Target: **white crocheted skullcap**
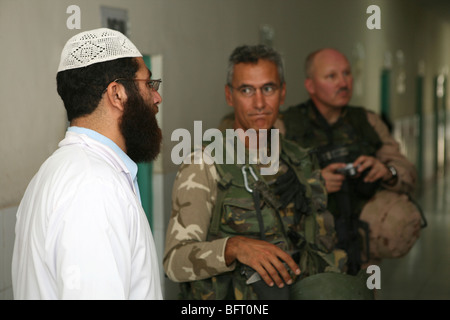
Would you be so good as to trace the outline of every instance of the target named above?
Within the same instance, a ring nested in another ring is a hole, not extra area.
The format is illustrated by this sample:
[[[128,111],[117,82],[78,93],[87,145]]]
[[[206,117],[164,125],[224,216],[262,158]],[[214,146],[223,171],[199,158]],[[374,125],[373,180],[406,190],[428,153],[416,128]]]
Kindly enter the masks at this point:
[[[73,69],[85,67],[97,63],[128,57],[142,57],[142,55],[132,42],[126,36],[119,32],[108,28],[101,28],[79,33],[68,40],[62,51],[58,72]]]

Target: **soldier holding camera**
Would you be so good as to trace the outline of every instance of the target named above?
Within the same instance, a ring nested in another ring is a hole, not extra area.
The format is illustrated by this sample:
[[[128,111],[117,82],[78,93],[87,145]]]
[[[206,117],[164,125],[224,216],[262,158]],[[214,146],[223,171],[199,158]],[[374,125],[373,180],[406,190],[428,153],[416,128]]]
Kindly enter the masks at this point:
[[[303,147],[309,148],[318,156],[329,197],[328,208],[335,217],[339,242],[338,247],[346,249],[349,260],[349,273],[353,274],[370,264],[377,264],[384,258],[394,258],[403,256],[409,251],[419,236],[421,225],[421,213],[410,198],[416,188],[416,169],[400,152],[398,143],[392,138],[387,127],[378,115],[361,107],[353,107],[348,105],[352,95],[352,77],[350,64],[343,54],[333,49],[321,49],[310,54],[307,58],[305,66],[306,72],[305,86],[310,98],[307,102],[289,108],[282,113],[282,131],[287,139],[293,140]]]

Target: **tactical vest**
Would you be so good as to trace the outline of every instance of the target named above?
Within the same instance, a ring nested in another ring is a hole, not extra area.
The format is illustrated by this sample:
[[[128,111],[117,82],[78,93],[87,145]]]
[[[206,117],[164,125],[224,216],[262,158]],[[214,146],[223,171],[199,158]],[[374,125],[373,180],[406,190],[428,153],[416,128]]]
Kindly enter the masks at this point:
[[[360,154],[373,155],[381,147],[382,143],[378,135],[367,119],[367,112],[364,108],[360,107],[347,106],[343,108],[341,117],[336,123],[330,126],[316,108],[311,100],[304,103],[290,108],[281,114],[286,130],[285,138],[294,141],[304,148],[310,148],[312,152],[316,153],[322,168],[333,162],[353,162]]]
[[[343,108],[340,118],[333,125],[329,125],[317,109],[311,100],[291,108],[281,114],[286,128],[286,138],[295,141],[301,146],[310,148],[317,157],[322,168],[331,163],[338,162],[351,163],[361,155],[375,156],[376,151],[381,147],[382,143],[378,135],[367,119],[367,112],[364,108],[347,106]],[[335,218],[337,232],[339,241],[337,246],[344,249],[348,252],[349,273],[354,274],[358,271],[362,263],[360,256],[360,252],[364,246],[368,247],[369,231],[368,225],[359,219],[362,208],[380,187],[380,182],[368,183],[363,182],[364,172],[360,178],[348,178],[344,181],[340,191],[329,195],[328,200],[328,208]],[[365,233],[366,244],[362,243],[360,231]]]
[[[316,155],[322,168],[333,162],[344,162],[348,163],[352,162],[361,155],[369,155],[374,156],[377,150],[381,147],[382,143],[377,133],[367,119],[367,112],[364,108],[348,106],[344,107],[340,119],[334,124],[329,126],[314,105],[312,101],[308,100],[307,102],[290,108],[281,114],[286,128],[286,138],[296,142],[301,146],[305,148],[310,148],[311,152]],[[366,195],[355,195],[365,187],[355,181],[350,192],[353,198],[353,214],[359,214],[364,204],[373,194],[374,190],[368,191]],[[329,210],[336,215],[339,211],[331,194],[329,197]]]
[[[278,197],[272,193],[274,176],[269,177],[260,175],[260,168],[256,165],[215,164],[219,177],[217,198],[213,211],[207,241],[240,235],[256,239],[263,239],[276,245],[285,251],[294,254],[302,272],[297,281],[307,276],[326,271],[340,272],[340,268],[345,262],[345,254],[336,257],[331,249],[333,242],[334,230],[325,230],[325,213],[320,212],[326,209],[326,192],[319,198],[312,194],[317,192],[312,188],[322,188],[322,181],[311,181],[311,177],[306,178],[305,174],[310,174],[314,169],[314,165],[307,151],[281,137],[281,162],[280,171],[292,170],[300,183],[304,188],[302,203],[307,205],[304,209],[300,219],[296,220],[292,204],[282,210]],[[249,268],[237,262],[236,268],[232,271],[208,279],[182,284],[182,297],[189,299],[260,299],[253,285],[246,284]],[[258,208],[255,205],[254,191],[261,195]],[[278,176],[285,174],[279,171]]]

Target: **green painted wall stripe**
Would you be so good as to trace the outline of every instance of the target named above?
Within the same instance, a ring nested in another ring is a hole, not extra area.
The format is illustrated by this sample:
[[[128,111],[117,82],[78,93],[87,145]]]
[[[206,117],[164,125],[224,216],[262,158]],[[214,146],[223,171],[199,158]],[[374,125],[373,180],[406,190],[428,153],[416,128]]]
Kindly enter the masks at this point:
[[[439,110],[438,105],[437,86],[438,76],[434,77],[433,86],[433,105],[434,119],[433,140],[433,171],[436,175],[438,172],[438,141],[439,119]]]
[[[389,120],[390,118],[390,75],[391,71],[387,69],[383,69],[381,75],[381,114],[386,116]]]
[[[424,149],[424,132],[423,109],[423,90],[424,76],[418,76],[416,80],[416,113],[418,124],[417,147],[418,145],[417,154],[416,164],[417,170],[419,183],[423,182],[423,163],[424,159],[423,155]]]
[[[153,202],[152,181],[153,163],[138,163],[138,174],[137,174],[140,193],[143,208],[145,212],[151,228],[152,228],[153,224]],[[143,59],[147,67],[151,70],[151,57],[148,55],[143,55]]]

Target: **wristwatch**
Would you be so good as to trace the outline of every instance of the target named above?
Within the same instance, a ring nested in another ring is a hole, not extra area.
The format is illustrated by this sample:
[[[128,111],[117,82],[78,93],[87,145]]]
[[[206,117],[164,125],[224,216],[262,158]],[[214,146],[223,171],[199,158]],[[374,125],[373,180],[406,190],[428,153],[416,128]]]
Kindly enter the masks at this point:
[[[397,169],[396,171],[395,167],[388,165],[387,167],[390,172],[392,176],[388,181],[386,181],[387,184],[392,186],[392,185],[396,184],[398,178]]]

